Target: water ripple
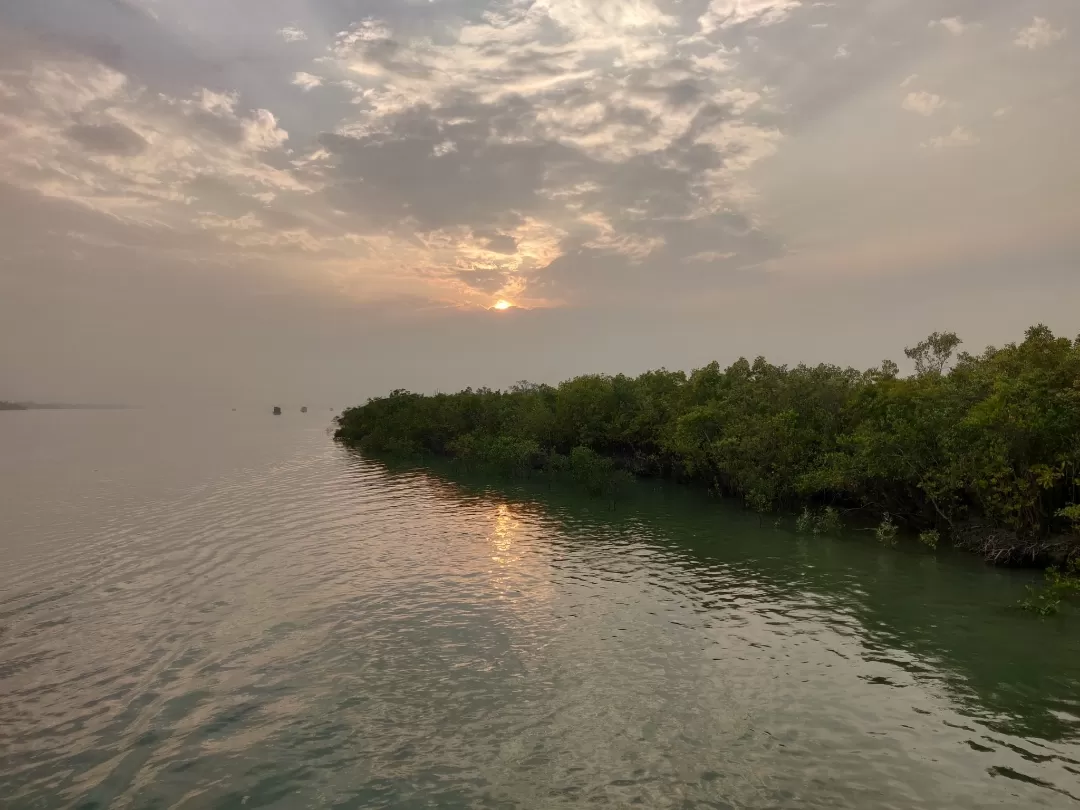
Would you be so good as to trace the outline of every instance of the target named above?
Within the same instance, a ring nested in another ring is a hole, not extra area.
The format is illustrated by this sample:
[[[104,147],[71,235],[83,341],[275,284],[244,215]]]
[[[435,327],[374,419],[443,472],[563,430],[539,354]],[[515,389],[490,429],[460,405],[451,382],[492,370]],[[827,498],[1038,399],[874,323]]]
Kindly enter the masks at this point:
[[[1080,790],[1080,657],[1073,625],[1034,622],[986,607],[988,582],[1006,596],[1024,583],[957,560],[918,557],[843,541],[805,542],[666,489],[610,511],[602,502],[525,487],[515,491],[458,484],[424,470],[394,470],[339,449],[309,425],[285,419],[251,423],[233,419],[227,430],[260,432],[241,441],[215,422],[178,436],[177,455],[197,429],[211,433],[183,474],[146,482],[144,459],[117,456],[107,482],[73,476],[68,485],[77,508],[49,508],[49,495],[13,479],[1,528],[7,565],[0,577],[0,788],[9,807],[563,807],[585,804],[762,808],[1071,807]],[[35,440],[78,443],[95,415],[55,413]],[[142,426],[111,414],[101,430],[135,455]]]

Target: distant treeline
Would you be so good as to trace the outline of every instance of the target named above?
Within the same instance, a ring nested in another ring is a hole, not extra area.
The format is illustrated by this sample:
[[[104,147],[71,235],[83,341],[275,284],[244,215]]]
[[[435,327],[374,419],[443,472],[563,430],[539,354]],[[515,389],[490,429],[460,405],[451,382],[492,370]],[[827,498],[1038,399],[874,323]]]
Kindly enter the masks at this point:
[[[111,404],[75,404],[53,403],[19,402],[0,401],[0,411],[5,410],[124,410],[128,406]]]
[[[1080,339],[1058,338],[1042,325],[1027,330],[1024,342],[953,357],[961,342],[954,333],[935,333],[906,352],[916,371],[902,378],[894,361],[866,371],[829,365],[788,367],[740,359],[724,370],[716,362],[689,373],[661,369],[637,376],[582,376],[555,386],[521,383],[506,391],[482,389],[428,396],[399,391],[345,411],[338,419],[337,439],[372,453],[445,456],[515,474],[563,473],[594,492],[609,490],[628,474],[664,477],[703,484],[719,495],[737,497],[759,513],[802,509],[806,515],[853,511],[886,527],[905,526],[935,541],[942,535],[999,563],[1053,562],[1080,554]]]

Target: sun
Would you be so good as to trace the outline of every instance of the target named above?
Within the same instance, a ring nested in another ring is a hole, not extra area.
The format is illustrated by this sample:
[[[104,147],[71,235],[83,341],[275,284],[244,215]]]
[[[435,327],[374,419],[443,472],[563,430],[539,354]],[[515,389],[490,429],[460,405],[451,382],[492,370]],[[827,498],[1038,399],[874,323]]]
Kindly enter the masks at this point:
[[[495,303],[493,307],[494,309],[502,311],[502,310],[506,310],[512,307],[512,304],[505,300],[501,299]]]

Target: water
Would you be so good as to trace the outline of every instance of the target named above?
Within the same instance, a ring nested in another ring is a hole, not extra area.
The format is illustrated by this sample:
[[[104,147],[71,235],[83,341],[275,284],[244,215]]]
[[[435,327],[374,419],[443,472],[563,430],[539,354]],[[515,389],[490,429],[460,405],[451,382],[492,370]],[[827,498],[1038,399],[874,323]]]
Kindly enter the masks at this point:
[[[989,569],[963,556],[877,548],[868,537],[802,539],[684,491],[647,485],[618,507],[534,485],[508,488],[373,463],[335,446],[325,433],[328,414],[17,412],[0,414],[0,801],[5,808],[613,807],[808,808],[1072,808],[1080,794],[1080,615],[1038,620],[1009,609],[1031,577]]]

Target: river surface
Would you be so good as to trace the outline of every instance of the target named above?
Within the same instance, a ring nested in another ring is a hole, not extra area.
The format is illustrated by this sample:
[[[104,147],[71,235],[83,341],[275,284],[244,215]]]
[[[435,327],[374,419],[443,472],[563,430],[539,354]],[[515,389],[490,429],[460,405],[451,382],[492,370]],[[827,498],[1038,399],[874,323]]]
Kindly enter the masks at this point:
[[[1080,614],[1040,619],[1010,609],[1033,577],[907,543],[885,550],[857,531],[841,538],[803,538],[691,492],[649,484],[616,505],[531,484],[511,486],[378,463],[335,446],[325,431],[331,414],[32,411],[0,413],[0,804],[5,808],[625,808],[1075,808],[1080,794]]]

